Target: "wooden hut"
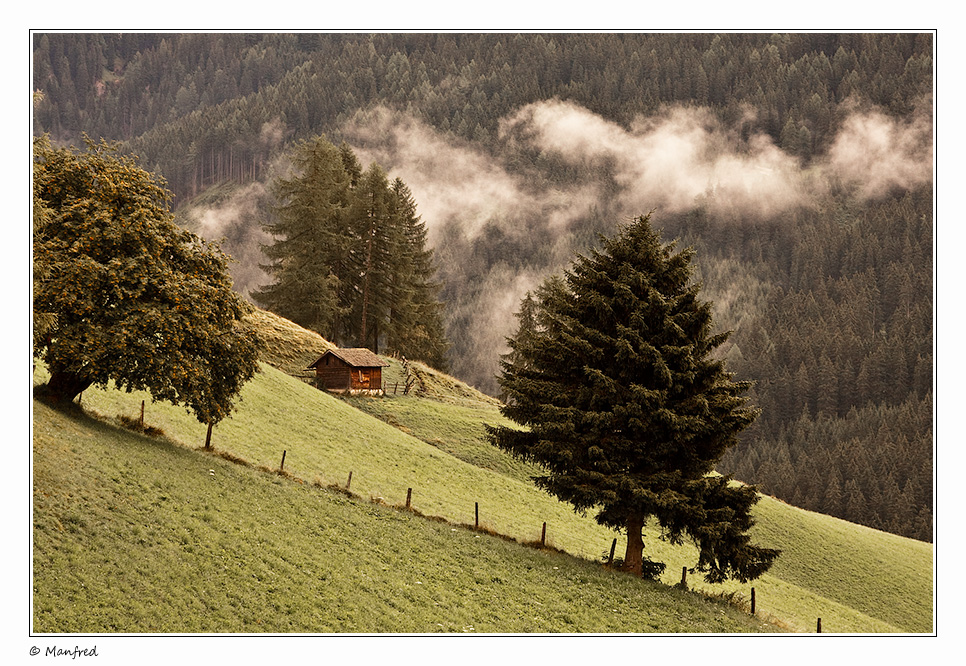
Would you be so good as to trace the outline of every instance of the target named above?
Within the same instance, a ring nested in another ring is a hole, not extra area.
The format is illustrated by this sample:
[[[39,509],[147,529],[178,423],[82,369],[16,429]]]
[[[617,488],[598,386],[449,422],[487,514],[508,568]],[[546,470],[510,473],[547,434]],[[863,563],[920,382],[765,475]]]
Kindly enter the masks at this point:
[[[316,371],[316,381],[319,388],[334,392],[348,392],[352,394],[382,394],[382,368],[390,365],[370,350],[365,348],[338,348],[327,351],[308,367]]]

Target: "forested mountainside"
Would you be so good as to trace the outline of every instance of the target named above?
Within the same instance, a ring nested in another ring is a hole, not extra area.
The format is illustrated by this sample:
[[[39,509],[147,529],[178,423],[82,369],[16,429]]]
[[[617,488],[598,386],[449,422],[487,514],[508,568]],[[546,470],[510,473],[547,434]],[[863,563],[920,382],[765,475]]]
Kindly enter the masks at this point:
[[[286,34],[39,34],[35,36],[34,87],[46,95],[36,112],[36,131],[49,131],[55,139],[75,139],[81,134],[131,141],[131,148],[162,170],[173,192],[181,198],[217,181],[258,177],[275,140],[265,124],[275,122],[285,138],[303,138],[322,131],[335,134],[358,110],[381,104],[408,111],[431,126],[490,148],[503,148],[496,140],[502,118],[524,105],[557,97],[572,101],[609,120],[624,124],[674,102],[710,107],[722,120],[734,122],[756,114],[746,131],[764,131],[786,151],[807,160],[827,147],[842,116],[842,103],[856,96],[896,116],[909,115],[932,89],[932,36],[928,34],[663,34],[511,34],[389,34],[367,35]]]
[[[725,349],[730,370],[756,382],[753,398],[763,414],[718,468],[799,506],[924,540],[932,540],[933,264],[932,134],[933,34],[130,34],[50,34],[34,34],[35,133],[49,132],[54,141],[79,143],[82,134],[116,140],[166,178],[179,208],[226,216],[243,194],[258,201],[228,223],[200,228],[220,237],[248,271],[235,285],[247,293],[268,281],[257,271],[268,212],[264,185],[278,176],[292,142],[318,135],[350,143],[362,159],[376,161],[409,184],[433,247],[453,374],[493,393],[500,352],[524,293],[632,216],[654,210],[653,222],[669,238],[695,246],[705,297],[714,301],[718,325],[735,331]]]

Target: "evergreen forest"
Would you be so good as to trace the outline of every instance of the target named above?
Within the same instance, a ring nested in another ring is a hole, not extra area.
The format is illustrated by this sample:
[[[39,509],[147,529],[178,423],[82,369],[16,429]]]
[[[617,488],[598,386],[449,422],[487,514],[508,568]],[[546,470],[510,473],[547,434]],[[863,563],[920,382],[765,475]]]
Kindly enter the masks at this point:
[[[431,34],[33,33],[34,135],[49,134],[55,145],[82,144],[83,136],[114,141],[167,181],[179,220],[218,240],[236,260],[235,289],[255,301],[270,284],[272,227],[279,224],[275,185],[290,177],[296,147],[323,134],[333,146],[348,145],[383,194],[396,186],[396,199],[416,207],[406,217],[421,246],[425,223],[424,285],[439,302],[449,352],[431,361],[493,395],[500,361],[526,293],[633,217],[648,213],[664,240],[695,248],[695,265],[719,329],[734,332],[719,350],[738,379],[754,382],[748,397],[762,413],[717,468],[794,505],[927,542],[933,535],[934,242],[932,145],[933,33],[703,34]],[[235,210],[231,222],[205,227],[208,213],[225,215]]]

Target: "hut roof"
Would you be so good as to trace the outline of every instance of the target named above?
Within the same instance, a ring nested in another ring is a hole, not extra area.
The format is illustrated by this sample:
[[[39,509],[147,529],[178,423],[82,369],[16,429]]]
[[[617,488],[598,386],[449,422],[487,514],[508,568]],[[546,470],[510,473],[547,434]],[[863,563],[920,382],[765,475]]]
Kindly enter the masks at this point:
[[[328,354],[335,356],[351,366],[357,368],[388,367],[389,363],[386,362],[370,350],[366,348],[335,348],[327,351],[308,367],[315,368],[324,357]]]

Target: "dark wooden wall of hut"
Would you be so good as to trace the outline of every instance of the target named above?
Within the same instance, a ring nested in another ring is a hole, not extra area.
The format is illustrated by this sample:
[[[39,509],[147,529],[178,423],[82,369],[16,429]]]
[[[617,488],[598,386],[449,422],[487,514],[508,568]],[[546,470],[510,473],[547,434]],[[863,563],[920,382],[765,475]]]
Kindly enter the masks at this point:
[[[335,356],[329,355],[316,366],[316,372],[317,382],[320,387],[329,390],[346,390],[351,388],[351,367],[343,361]]]
[[[328,355],[315,367],[318,386],[327,390],[341,391],[348,390],[378,390],[382,388],[382,367],[362,368],[353,368],[340,359],[332,355]]]

